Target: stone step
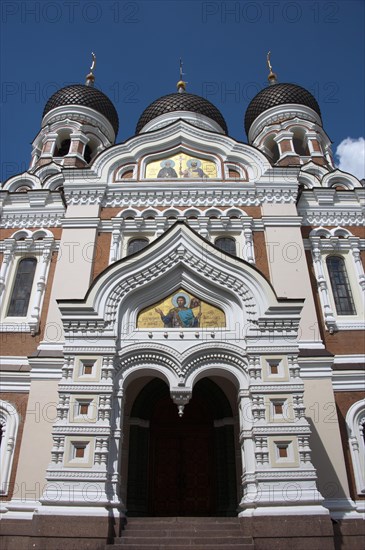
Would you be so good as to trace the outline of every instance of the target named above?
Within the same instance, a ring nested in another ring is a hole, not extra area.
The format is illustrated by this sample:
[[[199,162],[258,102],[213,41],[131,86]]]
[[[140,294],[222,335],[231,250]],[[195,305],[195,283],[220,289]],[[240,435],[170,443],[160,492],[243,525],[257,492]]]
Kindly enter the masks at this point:
[[[239,536],[243,534],[240,526],[236,525],[220,527],[215,527],[209,528],[205,525],[186,525],[179,527],[174,527],[162,524],[149,529],[148,527],[139,525],[137,526],[126,526],[123,531],[123,533],[133,532],[133,534],[138,534],[141,536],[145,536],[145,532],[154,536],[170,536],[182,534],[185,536],[193,536],[197,534],[201,536],[216,536],[222,533],[222,536],[228,534],[234,534]]]
[[[247,537],[243,538],[244,537],[214,537],[213,541],[208,542],[206,538],[197,536],[189,537],[136,537],[133,535],[124,537],[117,541],[118,545],[122,546],[126,544],[137,546],[141,546],[161,544],[167,545],[173,542],[176,547],[194,545],[194,546],[198,544],[202,546],[209,545],[213,542],[216,545],[221,545],[221,547],[227,544],[239,546],[243,542],[247,544],[251,542],[251,539]]]
[[[242,524],[240,518],[222,517],[150,517],[138,518],[129,518],[125,524],[122,536],[114,539],[114,544],[106,546],[106,550],[217,550],[228,550],[249,549],[254,550],[253,538],[245,536],[241,528]]]
[[[191,544],[183,546],[178,546],[178,550],[248,550],[254,550],[254,546],[252,542],[249,544],[242,543],[239,545],[233,545],[225,543],[223,544],[216,544],[206,543],[202,545],[200,544]],[[106,546],[107,550],[176,550],[176,544],[167,544],[163,543],[157,544],[151,544],[149,543],[145,545],[133,544],[124,544],[110,545]]]
[[[125,525],[125,529],[132,528],[142,530],[166,530],[197,529],[214,530],[241,529],[241,521],[237,518],[222,518],[218,519],[214,518],[188,518],[184,521],[181,521],[181,518],[172,518],[171,520],[166,518],[129,518]]]
[[[254,546],[252,542],[249,544],[241,543],[241,545],[233,545],[225,543],[223,544],[216,544],[206,543],[202,545],[200,544],[191,544],[183,546],[178,546],[178,550],[248,550],[254,550]],[[167,544],[163,543],[157,544],[151,544],[149,543],[145,545],[131,544],[124,544],[110,545],[106,546],[107,550],[176,550],[176,544]]]

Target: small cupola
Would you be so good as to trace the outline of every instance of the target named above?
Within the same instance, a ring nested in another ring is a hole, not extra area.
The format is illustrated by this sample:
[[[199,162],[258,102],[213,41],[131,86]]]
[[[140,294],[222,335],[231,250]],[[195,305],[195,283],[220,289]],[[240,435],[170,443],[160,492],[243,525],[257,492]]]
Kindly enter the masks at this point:
[[[333,166],[331,147],[331,143],[323,128],[320,108],[314,96],[306,89],[296,84],[288,83],[278,83],[276,74],[273,72],[269,52],[267,56],[267,62],[269,69],[268,86],[259,92],[251,101],[246,111],[244,123],[249,143],[263,151],[270,159],[272,164],[285,165],[297,165],[304,164],[310,160],[319,164]]]
[[[31,167],[36,167],[53,161],[64,166],[86,167],[98,153],[114,144],[119,126],[118,114],[111,100],[102,92],[94,87],[95,78],[94,73],[96,62],[96,56],[92,53],[92,63],[85,84],[73,84],[60,89],[49,98],[44,108],[42,120],[42,128],[33,143],[32,160]]]

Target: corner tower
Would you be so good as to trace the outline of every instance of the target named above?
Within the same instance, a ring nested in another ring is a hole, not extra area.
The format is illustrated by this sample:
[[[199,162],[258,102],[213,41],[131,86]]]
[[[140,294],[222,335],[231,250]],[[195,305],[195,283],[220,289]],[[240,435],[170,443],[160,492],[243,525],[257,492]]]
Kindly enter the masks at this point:
[[[272,164],[283,166],[296,165],[301,165],[311,160],[316,163],[330,168],[334,168],[331,147],[331,141],[323,129],[320,108],[314,96],[306,89],[298,85],[290,83],[278,83],[276,74],[272,70],[269,51],[267,60],[270,71],[268,77],[269,85],[258,93],[252,100],[247,109],[244,122],[249,144],[258,148],[268,156]]]
[[[86,167],[97,154],[114,144],[119,126],[118,115],[114,106],[110,99],[94,86],[95,79],[94,74],[96,59],[93,53],[93,61],[89,73],[86,78],[85,84],[73,84],[60,89],[50,97],[45,106],[42,119],[42,127],[33,143],[31,168],[45,165],[52,161],[67,167]]]

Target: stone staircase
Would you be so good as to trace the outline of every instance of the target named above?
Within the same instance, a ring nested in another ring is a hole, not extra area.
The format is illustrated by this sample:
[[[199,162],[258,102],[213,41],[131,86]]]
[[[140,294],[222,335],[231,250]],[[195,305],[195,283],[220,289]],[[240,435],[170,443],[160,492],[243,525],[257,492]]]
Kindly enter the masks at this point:
[[[120,537],[115,538],[113,545],[107,545],[105,550],[229,550],[254,549],[253,539],[244,535],[239,518],[189,517],[150,517],[148,518],[129,518]]]

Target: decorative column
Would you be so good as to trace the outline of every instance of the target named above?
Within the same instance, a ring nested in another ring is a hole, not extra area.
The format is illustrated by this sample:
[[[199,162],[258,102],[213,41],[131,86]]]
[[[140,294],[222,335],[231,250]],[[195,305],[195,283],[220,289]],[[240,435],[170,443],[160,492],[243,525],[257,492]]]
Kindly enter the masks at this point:
[[[113,220],[113,227],[112,234],[111,247],[109,261],[109,265],[115,262],[120,259],[120,247],[121,239],[122,235],[121,228],[122,219]]]
[[[1,298],[3,291],[5,287],[7,275],[14,258],[14,252],[16,243],[15,239],[5,239],[5,249],[3,257],[3,261],[0,270],[0,298]]]
[[[253,418],[251,407],[251,403],[250,394],[248,389],[240,389],[238,395],[239,420],[240,430],[240,440],[242,464],[242,489],[243,495],[240,504],[241,509],[253,507],[258,497],[258,490],[256,476],[255,451],[255,444],[252,436]]]
[[[243,228],[244,226],[243,232],[245,240],[245,252],[244,259],[251,264],[255,264],[254,248],[253,243],[252,222],[243,221]]]
[[[309,152],[312,159],[315,163],[323,165],[326,164],[326,160],[320,146],[318,139],[318,133],[313,130],[311,131],[307,131],[306,134]]]
[[[360,239],[357,237],[347,237],[350,244],[353,257],[358,277],[359,283],[363,293],[365,293],[365,275],[363,265],[361,260],[360,251]]]
[[[278,163],[280,166],[295,165],[293,164],[300,165],[300,159],[299,155],[295,152],[293,144],[293,132],[289,130],[282,130],[275,135],[273,139],[277,144],[279,149],[280,157]]]
[[[324,313],[324,319],[328,329],[331,334],[337,329],[336,320],[330,302],[327,282],[323,270],[321,246],[321,241],[320,237],[310,237],[310,239],[312,250],[313,264],[321,301]]]
[[[43,298],[46,285],[47,275],[51,259],[52,253],[53,238],[44,238],[45,247],[40,260],[41,264],[38,281],[37,279],[36,294],[34,300],[30,318],[29,323],[30,329],[33,336],[37,331],[39,326],[42,298]]]

